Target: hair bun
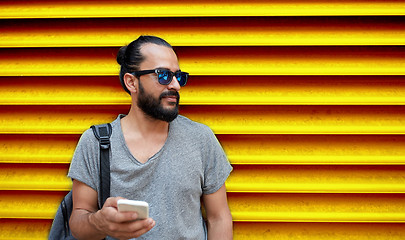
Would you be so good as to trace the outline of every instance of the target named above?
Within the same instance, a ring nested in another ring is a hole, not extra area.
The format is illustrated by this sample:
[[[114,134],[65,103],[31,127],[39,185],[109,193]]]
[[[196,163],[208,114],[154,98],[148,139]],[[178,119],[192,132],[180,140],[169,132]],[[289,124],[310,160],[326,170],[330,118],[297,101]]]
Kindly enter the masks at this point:
[[[124,65],[125,61],[125,55],[127,48],[127,46],[124,46],[120,48],[117,54],[117,58],[116,59],[118,64],[123,65]]]

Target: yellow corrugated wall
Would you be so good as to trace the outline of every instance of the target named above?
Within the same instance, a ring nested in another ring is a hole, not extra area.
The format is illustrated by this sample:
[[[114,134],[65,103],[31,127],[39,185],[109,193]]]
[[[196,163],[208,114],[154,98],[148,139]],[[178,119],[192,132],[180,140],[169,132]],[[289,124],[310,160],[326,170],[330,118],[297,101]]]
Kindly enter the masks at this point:
[[[229,203],[234,221],[234,239],[301,239],[310,240],[341,239],[405,239],[405,1],[361,0],[330,1],[316,0],[272,1],[255,0],[249,1],[174,1],[129,1],[78,1],[24,0],[26,1],[0,1],[0,239],[46,239],[51,222],[61,198],[72,186],[66,174],[72,154],[80,134],[92,124],[108,122],[128,110],[130,99],[121,88],[117,78],[118,68],[115,58],[118,47],[128,43],[141,34],[159,35],[175,46],[182,69],[192,74],[189,84],[181,90],[181,114],[208,124],[216,133],[235,169],[227,182]]]

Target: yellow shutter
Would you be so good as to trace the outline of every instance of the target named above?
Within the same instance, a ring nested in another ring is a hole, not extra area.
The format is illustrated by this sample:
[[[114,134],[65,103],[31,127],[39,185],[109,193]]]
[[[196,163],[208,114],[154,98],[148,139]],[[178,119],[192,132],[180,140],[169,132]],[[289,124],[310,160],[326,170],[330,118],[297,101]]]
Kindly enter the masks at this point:
[[[341,239],[405,239],[405,2],[392,0],[298,1],[174,1],[49,1],[0,1],[0,239],[47,239],[50,224],[62,197],[71,187],[71,181],[65,176],[79,135],[91,125],[111,121],[120,113],[128,112],[130,100],[119,84],[115,56],[119,47],[144,34],[161,36],[172,44],[179,56],[181,68],[192,75],[188,85],[181,89],[181,114],[208,125],[214,130],[235,169],[226,183],[230,208],[234,221],[234,239],[303,239],[308,240]]]

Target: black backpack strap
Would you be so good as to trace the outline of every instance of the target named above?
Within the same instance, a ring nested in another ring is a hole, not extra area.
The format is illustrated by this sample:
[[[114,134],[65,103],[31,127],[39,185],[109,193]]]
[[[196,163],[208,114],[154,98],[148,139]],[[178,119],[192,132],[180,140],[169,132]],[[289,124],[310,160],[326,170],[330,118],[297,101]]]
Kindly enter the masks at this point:
[[[64,234],[66,239],[69,236],[70,232],[70,228],[69,223],[70,215],[68,211],[69,211],[68,206],[65,199],[67,198],[65,197],[64,197],[60,205],[63,216],[64,222]],[[71,197],[71,192],[69,192],[69,193]],[[69,203],[72,204],[72,203],[73,202]],[[73,207],[72,205],[71,208]]]
[[[95,136],[99,140],[100,150],[100,190],[99,197],[101,205],[100,208],[103,206],[106,200],[110,195],[110,163],[109,154],[111,145],[110,141],[110,137],[112,133],[112,129],[111,124],[107,124],[95,125],[91,126]]]
[[[104,203],[110,194],[110,158],[109,154],[111,146],[110,141],[110,137],[112,133],[112,128],[110,124],[103,124],[101,125],[96,125],[91,127],[95,135],[99,142],[100,146],[100,192],[98,197],[102,207]],[[71,234],[69,224],[69,220],[73,209],[72,190],[63,198],[52,223],[48,238],[49,240],[62,239],[76,239]]]

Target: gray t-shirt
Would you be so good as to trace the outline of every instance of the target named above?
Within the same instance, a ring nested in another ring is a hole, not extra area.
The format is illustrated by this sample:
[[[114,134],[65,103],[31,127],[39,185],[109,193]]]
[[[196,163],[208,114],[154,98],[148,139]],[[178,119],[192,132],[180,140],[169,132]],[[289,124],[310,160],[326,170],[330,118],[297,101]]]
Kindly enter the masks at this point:
[[[111,150],[110,160],[111,170],[111,196],[119,196],[133,200],[142,200],[149,203],[149,215],[156,221],[156,225],[151,231],[136,239],[206,239],[206,231],[201,211],[200,200],[202,194],[213,194],[224,184],[232,169],[221,146],[210,128],[180,115],[170,123],[168,136],[163,148],[143,164],[136,160],[127,146],[122,132],[120,119],[125,115],[121,115],[112,123]],[[84,183],[99,192],[99,144],[90,128],[81,136],[72,160],[68,176]]]

